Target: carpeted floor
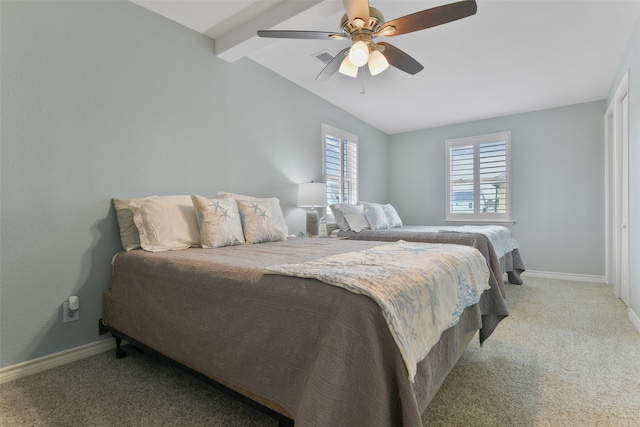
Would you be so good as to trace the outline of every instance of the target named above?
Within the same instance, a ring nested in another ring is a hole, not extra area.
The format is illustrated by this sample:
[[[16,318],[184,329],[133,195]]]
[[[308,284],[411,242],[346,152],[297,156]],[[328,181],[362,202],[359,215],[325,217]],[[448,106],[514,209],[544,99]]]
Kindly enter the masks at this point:
[[[423,416],[424,426],[640,426],[640,335],[630,324],[624,303],[614,298],[611,287],[599,284],[532,278],[525,276],[525,284],[521,286],[508,285],[508,304],[511,314],[481,349],[475,339],[449,376]],[[129,357],[119,360],[108,352],[0,385],[0,426],[276,426],[275,421],[186,374],[149,356],[129,349]]]
[[[605,427],[640,426],[640,335],[630,323],[625,305],[613,296],[612,287],[601,284],[531,278],[526,278],[524,287],[509,285],[507,299],[510,315],[497,329],[495,334],[481,348],[474,341],[449,376],[423,416],[424,426],[601,426]]]

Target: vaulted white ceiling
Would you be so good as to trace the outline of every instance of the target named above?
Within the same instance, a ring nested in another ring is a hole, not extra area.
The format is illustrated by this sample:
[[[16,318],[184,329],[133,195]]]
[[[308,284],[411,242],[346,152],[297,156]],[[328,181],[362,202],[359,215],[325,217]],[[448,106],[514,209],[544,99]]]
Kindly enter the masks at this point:
[[[130,0],[137,4],[214,39],[216,55],[230,62],[247,57],[381,130],[391,134],[596,100],[605,98],[634,26],[640,15],[640,0],[508,0],[478,0],[477,15],[425,30],[395,37],[380,37],[375,41],[387,41],[411,55],[424,66],[424,70],[413,76],[391,67],[377,76],[353,79],[338,73],[324,81],[314,80],[325,66],[315,55],[326,50],[333,55],[350,45],[350,41],[265,39],[255,36],[258,29],[311,30],[337,32],[344,12],[342,0]],[[454,1],[371,0],[370,5],[380,10],[387,21],[415,12]]]

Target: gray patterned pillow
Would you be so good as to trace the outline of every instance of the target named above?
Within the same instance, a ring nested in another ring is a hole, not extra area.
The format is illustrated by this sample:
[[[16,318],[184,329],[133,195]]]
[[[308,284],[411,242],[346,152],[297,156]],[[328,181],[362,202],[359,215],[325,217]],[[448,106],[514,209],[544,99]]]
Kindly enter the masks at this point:
[[[221,191],[217,193],[217,197],[228,198],[234,198],[236,201],[241,200],[250,201],[254,201],[269,200],[274,202],[277,206],[277,212],[275,220],[279,222],[279,226],[285,231],[285,235],[288,235],[288,226],[285,220],[280,207],[280,200],[274,197],[270,198],[262,198],[250,196],[243,195]]]
[[[243,244],[244,240],[239,211],[235,199],[227,198],[210,199],[200,196],[192,194],[191,197],[195,211],[197,215],[202,248],[215,248],[232,245]]]
[[[248,243],[255,243],[286,240],[288,230],[277,198],[254,198],[250,200],[236,199],[240,215],[245,241]]]

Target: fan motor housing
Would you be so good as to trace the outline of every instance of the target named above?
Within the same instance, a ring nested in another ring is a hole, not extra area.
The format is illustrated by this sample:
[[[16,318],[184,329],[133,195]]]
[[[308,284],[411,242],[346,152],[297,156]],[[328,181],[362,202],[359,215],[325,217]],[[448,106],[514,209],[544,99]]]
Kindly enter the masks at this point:
[[[342,18],[341,23],[341,33],[346,36],[352,37],[360,33],[366,33],[373,34],[379,29],[384,22],[384,17],[378,9],[369,6],[369,21],[364,23],[364,25],[360,28],[352,21],[350,21],[346,13]]]

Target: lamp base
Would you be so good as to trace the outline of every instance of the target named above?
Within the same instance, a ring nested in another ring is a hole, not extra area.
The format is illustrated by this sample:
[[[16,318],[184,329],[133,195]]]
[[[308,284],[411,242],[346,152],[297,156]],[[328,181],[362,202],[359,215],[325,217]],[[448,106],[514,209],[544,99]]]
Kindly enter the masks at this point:
[[[306,220],[307,233],[312,236],[318,236],[318,213],[316,209],[311,209],[307,211]]]

